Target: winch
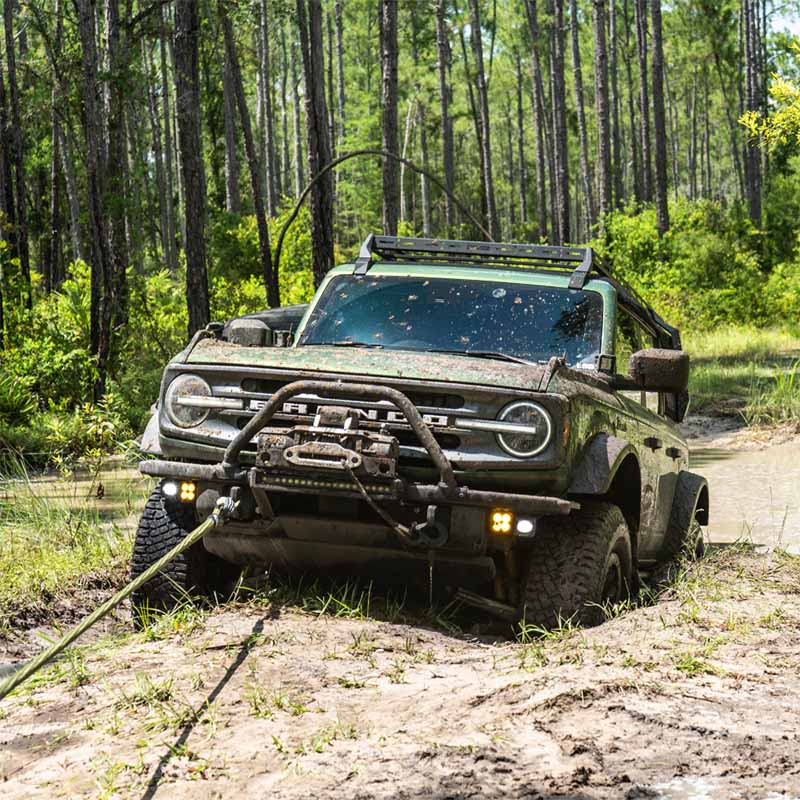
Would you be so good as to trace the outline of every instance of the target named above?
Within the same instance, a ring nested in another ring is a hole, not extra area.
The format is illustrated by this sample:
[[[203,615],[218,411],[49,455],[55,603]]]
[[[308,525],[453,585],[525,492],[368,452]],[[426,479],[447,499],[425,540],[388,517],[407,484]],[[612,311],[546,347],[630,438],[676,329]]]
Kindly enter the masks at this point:
[[[307,475],[309,470],[351,472],[362,477],[395,480],[399,450],[398,440],[394,436],[360,429],[358,412],[345,406],[319,406],[312,426],[296,426],[289,430],[266,429],[258,436],[256,467],[273,472],[303,473]]]

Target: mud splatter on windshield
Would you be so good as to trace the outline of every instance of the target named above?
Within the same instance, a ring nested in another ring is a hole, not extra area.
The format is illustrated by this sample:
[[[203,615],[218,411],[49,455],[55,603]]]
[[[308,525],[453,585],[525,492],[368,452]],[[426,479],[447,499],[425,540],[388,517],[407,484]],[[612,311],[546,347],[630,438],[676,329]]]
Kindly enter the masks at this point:
[[[357,343],[404,350],[478,352],[496,352],[533,362],[545,361],[554,355],[565,355],[569,365],[592,365],[601,347],[602,317],[602,299],[597,293],[563,288],[480,281],[386,276],[365,278],[354,276],[342,276],[332,280],[317,304],[300,340],[299,345]]]

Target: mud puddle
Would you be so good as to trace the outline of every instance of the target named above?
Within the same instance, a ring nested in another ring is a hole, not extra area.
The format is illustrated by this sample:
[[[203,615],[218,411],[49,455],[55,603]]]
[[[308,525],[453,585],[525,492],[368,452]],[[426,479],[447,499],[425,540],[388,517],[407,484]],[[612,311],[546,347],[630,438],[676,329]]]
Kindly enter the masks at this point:
[[[727,447],[696,447],[691,450],[690,461],[691,469],[705,476],[709,481],[711,517],[708,533],[710,541],[715,544],[745,540],[772,548],[783,547],[794,553],[800,553],[800,440],[795,439],[760,449],[734,449]]]
[[[49,474],[0,478],[0,504],[14,505],[34,502],[51,505],[61,510],[72,509],[96,515],[100,523],[112,523],[124,530],[135,529],[141,510],[154,482],[151,478],[141,475],[138,469],[124,462],[111,460],[97,469],[77,471],[67,476]]]

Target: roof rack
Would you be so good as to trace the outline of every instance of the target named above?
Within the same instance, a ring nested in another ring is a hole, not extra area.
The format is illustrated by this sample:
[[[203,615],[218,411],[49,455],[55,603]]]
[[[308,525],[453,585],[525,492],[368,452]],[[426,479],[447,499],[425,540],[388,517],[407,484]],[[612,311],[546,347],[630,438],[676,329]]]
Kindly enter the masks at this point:
[[[436,264],[454,264],[481,267],[493,267],[566,270],[572,267],[569,289],[583,289],[592,272],[610,280],[618,290],[619,299],[626,309],[657,333],[666,333],[675,349],[680,347],[679,331],[668,324],[629,287],[614,277],[602,260],[598,258],[591,247],[576,247],[401,237],[370,234],[363,243],[353,269],[353,275],[366,275],[377,259]]]
[[[443,263],[482,266],[489,266],[565,269],[575,264],[569,286],[574,289],[583,289],[591,269],[611,278],[589,247],[573,247],[436,239],[370,235],[365,241],[355,262],[353,275],[365,275],[375,261],[375,254],[387,260],[422,261],[428,264]]]

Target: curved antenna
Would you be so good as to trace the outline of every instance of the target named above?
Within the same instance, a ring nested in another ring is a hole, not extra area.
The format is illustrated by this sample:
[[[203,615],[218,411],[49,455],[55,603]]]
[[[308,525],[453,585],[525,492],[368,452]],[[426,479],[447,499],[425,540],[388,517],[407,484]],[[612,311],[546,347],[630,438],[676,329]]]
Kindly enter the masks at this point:
[[[283,243],[286,232],[297,217],[306,198],[317,182],[329,172],[343,163],[353,158],[363,156],[380,156],[394,159],[420,174],[425,176],[430,180],[451,199],[465,217],[481,231],[487,241],[494,242],[493,237],[466,207],[447,188],[438,178],[427,170],[419,166],[410,160],[382,149],[365,148],[350,152],[339,157],[328,163],[306,186],[301,193],[290,215],[284,224],[278,236],[273,264],[273,268],[276,278],[279,274],[279,266]]]

